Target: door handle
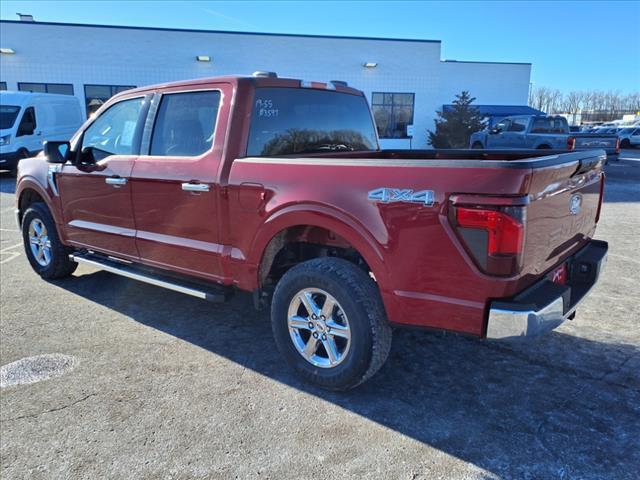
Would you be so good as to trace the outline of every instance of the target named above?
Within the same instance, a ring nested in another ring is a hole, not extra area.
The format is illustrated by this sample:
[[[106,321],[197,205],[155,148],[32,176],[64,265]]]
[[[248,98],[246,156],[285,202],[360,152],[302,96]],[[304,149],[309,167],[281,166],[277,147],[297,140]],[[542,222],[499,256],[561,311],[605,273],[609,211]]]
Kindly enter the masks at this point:
[[[127,184],[127,180],[126,178],[116,177],[108,177],[105,179],[105,183],[113,186],[117,188],[119,187]]]
[[[182,183],[182,190],[184,191],[201,192],[208,192],[209,190],[209,185],[205,184],[187,183]]]

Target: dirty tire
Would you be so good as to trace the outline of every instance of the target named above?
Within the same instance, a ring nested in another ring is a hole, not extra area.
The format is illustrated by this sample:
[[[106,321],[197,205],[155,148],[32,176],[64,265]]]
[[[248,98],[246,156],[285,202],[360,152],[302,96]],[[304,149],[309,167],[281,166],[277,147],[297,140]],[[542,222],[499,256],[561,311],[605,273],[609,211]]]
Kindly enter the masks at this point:
[[[628,138],[624,138],[626,139],[623,139],[620,145],[620,147],[626,149],[631,148],[631,144],[629,139]]]
[[[370,378],[378,371],[387,359],[391,345],[392,331],[388,323],[383,305],[377,285],[366,273],[350,262],[337,258],[325,257],[307,261],[292,268],[285,274],[276,286],[271,307],[271,319],[274,338],[280,352],[287,362],[304,380],[327,389],[342,391],[356,387]],[[288,321],[288,312],[290,303],[301,290],[309,288],[320,289],[328,293],[336,299],[347,317],[351,331],[351,345],[343,361],[334,367],[326,368],[315,366],[304,358],[295,347],[289,332]]]
[[[77,263],[70,261],[68,257],[72,250],[62,244],[59,238],[54,220],[46,205],[38,202],[31,205],[26,211],[23,216],[22,223],[22,233],[25,253],[33,270],[45,279],[56,279],[69,276],[74,272],[78,265]],[[40,219],[46,228],[49,240],[51,244],[50,250],[51,254],[51,259],[48,265],[44,266],[38,263],[30,247],[29,232],[29,226],[34,219]]]

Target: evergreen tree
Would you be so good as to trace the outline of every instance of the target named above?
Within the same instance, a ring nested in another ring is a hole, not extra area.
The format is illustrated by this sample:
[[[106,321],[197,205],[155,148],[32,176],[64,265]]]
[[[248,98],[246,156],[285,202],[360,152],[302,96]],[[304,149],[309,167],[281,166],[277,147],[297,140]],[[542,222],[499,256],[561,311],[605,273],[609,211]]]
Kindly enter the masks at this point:
[[[478,109],[470,105],[476,98],[470,96],[468,91],[463,91],[458,94],[453,102],[453,108],[448,112],[440,111],[437,112],[438,118],[434,119],[435,127],[435,131],[428,130],[429,142],[434,148],[469,148],[469,141],[471,134],[484,128],[484,124]]]

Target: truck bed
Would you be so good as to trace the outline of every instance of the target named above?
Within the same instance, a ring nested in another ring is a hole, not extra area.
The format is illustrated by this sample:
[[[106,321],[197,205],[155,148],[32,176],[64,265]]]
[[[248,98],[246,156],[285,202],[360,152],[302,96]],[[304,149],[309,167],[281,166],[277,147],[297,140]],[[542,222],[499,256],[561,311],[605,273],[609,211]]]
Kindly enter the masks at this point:
[[[252,157],[235,159],[228,182],[247,206],[252,195],[264,195],[265,201],[262,219],[284,217],[287,211],[311,209],[323,217],[333,211],[356,229],[370,231],[375,251],[367,259],[377,278],[392,320],[399,323],[426,325],[482,335],[484,327],[480,321],[487,298],[508,298],[539,280],[580,249],[592,238],[596,225],[603,179],[601,170],[606,157],[603,150],[572,152],[539,151],[481,150],[382,150],[366,152],[333,152],[275,157]],[[525,227],[521,266],[516,274],[498,276],[486,273],[473,257],[473,252],[458,235],[450,213],[460,206],[521,209],[527,215],[521,219]],[[415,192],[432,191],[433,202],[427,206],[404,199],[375,202],[368,195],[377,189],[395,189]],[[271,228],[277,233],[277,220],[265,224],[239,207],[230,213],[236,224],[249,231]],[[230,241],[242,252],[249,252],[254,248],[245,235],[239,235]],[[575,213],[571,211],[574,196],[580,204]],[[452,304],[458,305],[456,316],[451,316]],[[457,286],[454,298],[451,285]],[[364,251],[365,245],[353,245]]]

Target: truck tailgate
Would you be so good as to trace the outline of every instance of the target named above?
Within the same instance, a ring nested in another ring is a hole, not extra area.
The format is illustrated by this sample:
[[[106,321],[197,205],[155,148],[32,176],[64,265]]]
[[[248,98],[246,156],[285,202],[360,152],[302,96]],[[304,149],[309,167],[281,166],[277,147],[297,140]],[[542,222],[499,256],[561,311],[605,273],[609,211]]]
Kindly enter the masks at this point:
[[[570,163],[557,166],[534,169],[529,194],[530,201],[526,214],[526,231],[524,251],[523,271],[524,277],[538,276],[558,264],[581,247],[594,235],[599,211],[604,179],[602,171],[603,156],[595,156],[591,158],[584,158],[578,165]]]
[[[587,134],[576,133],[571,135],[575,138],[575,149],[578,150],[601,149],[605,150],[609,154],[616,152],[618,145],[618,137],[615,135]]]

